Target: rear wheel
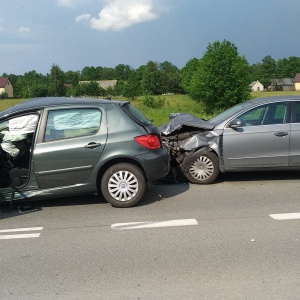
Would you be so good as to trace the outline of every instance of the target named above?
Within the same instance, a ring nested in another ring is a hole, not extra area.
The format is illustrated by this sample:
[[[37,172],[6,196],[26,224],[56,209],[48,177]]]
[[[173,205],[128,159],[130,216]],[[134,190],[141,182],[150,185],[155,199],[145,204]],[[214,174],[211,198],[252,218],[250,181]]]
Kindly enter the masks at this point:
[[[110,167],[104,174],[101,181],[101,191],[105,199],[112,205],[116,207],[130,207],[134,205],[139,202],[142,198],[145,192],[146,187],[146,183],[145,178],[141,170],[136,166],[132,164],[128,163],[120,163]]]
[[[218,177],[219,171],[218,159],[217,158],[212,152],[206,152],[206,153],[199,155],[195,155],[194,157],[191,161],[186,174],[185,175],[189,182],[196,184],[209,184],[213,182]]]

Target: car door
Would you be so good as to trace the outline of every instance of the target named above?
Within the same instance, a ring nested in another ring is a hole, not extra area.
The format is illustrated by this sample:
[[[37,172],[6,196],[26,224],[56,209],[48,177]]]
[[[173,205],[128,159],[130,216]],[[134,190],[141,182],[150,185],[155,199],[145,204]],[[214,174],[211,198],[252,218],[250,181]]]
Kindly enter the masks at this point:
[[[104,111],[99,108],[91,107],[87,108],[79,107],[75,108],[53,109],[46,109],[44,113],[39,136],[35,147],[33,153],[34,175],[39,188],[50,188],[77,185],[86,185],[90,175],[101,155],[105,146],[107,138],[107,134],[106,117]]]
[[[289,158],[290,125],[289,120],[289,111],[287,102],[277,102],[258,106],[236,117],[242,122],[242,125],[236,128],[231,128],[229,123],[225,126],[223,134],[223,151],[224,165],[226,170],[243,168],[244,169],[250,168],[279,167],[288,166]]]

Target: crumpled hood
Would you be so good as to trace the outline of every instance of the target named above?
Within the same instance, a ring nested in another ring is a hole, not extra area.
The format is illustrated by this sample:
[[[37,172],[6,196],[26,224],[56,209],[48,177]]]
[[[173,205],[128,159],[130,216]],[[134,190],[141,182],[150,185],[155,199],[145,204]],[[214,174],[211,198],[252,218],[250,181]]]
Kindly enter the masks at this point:
[[[187,126],[186,131],[188,131],[198,129],[211,130],[216,126],[211,124],[210,124],[206,121],[202,119],[196,117],[190,114],[184,113],[172,113],[174,114],[170,114],[170,122],[159,127],[159,131],[160,131],[162,135],[167,136],[172,134],[173,132],[178,131]]]

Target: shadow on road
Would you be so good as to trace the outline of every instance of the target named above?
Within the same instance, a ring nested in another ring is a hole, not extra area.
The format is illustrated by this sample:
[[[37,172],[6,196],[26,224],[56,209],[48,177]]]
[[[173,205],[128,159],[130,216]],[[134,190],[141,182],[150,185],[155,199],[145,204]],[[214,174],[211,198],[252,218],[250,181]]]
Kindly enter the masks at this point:
[[[176,196],[186,192],[189,188],[189,183],[185,182],[179,182],[175,183],[165,182],[161,181],[163,182],[158,182],[154,183],[150,189],[148,189],[144,197],[141,202],[136,205],[138,206],[142,206],[151,204],[158,201]]]
[[[0,203],[0,220],[2,219],[11,218],[26,214],[34,213],[42,210],[46,207],[74,206],[83,205],[93,205],[95,204],[104,205],[102,204],[109,205],[101,196],[91,195],[83,195],[79,196],[76,196],[61,198],[48,199],[31,201],[21,202],[15,202],[11,210],[10,211],[9,203]],[[189,184],[185,182],[175,183],[171,182],[167,182],[161,181],[152,184],[150,188],[147,189],[145,194],[143,198],[136,206],[142,206],[151,204],[161,200],[175,196],[185,192],[189,189]]]
[[[26,214],[34,213],[43,210],[44,207],[52,207],[81,205],[102,204],[107,204],[101,197],[93,195],[84,195],[82,196],[73,196],[61,198],[47,199],[42,200],[15,202],[12,208],[9,207],[9,203],[0,203],[0,220],[3,219],[15,217]]]
[[[228,173],[220,174],[219,178],[217,179],[216,183],[227,182],[252,181],[259,181],[276,180],[280,181],[289,180],[295,180],[300,179],[300,172],[298,171],[262,171],[260,172],[240,172]]]
[[[13,203],[15,204],[9,212],[9,204],[4,203],[0,204],[0,220],[3,219],[15,217],[25,214],[34,213],[40,211],[45,207],[72,206],[102,204],[109,205],[101,196],[91,195],[85,195],[83,196],[76,196],[61,198]],[[258,181],[256,182],[272,180],[273,181],[300,180],[300,172],[294,171],[272,171],[268,172],[248,172],[230,173],[220,174],[215,184],[229,182],[252,181]],[[179,182],[175,182],[170,180],[171,181],[160,181],[153,183],[150,189],[147,189],[144,197],[136,206],[140,207],[141,206],[149,205],[156,202],[182,194],[189,190],[189,183],[184,180],[180,180]]]

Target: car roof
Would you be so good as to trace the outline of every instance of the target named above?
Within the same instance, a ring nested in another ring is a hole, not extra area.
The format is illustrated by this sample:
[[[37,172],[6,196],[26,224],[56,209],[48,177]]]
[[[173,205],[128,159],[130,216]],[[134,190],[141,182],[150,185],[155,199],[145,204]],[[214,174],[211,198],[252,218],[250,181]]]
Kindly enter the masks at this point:
[[[63,97],[43,97],[41,98],[34,98],[20,103],[5,110],[0,113],[0,118],[20,112],[24,111],[36,110],[46,108],[53,106],[58,106],[81,105],[117,105],[121,107],[130,102],[126,101],[121,101],[101,99],[87,98]]]
[[[254,104],[261,104],[265,103],[265,104],[278,101],[300,101],[300,95],[283,95],[281,96],[273,96],[269,97],[257,98],[247,101]]]

